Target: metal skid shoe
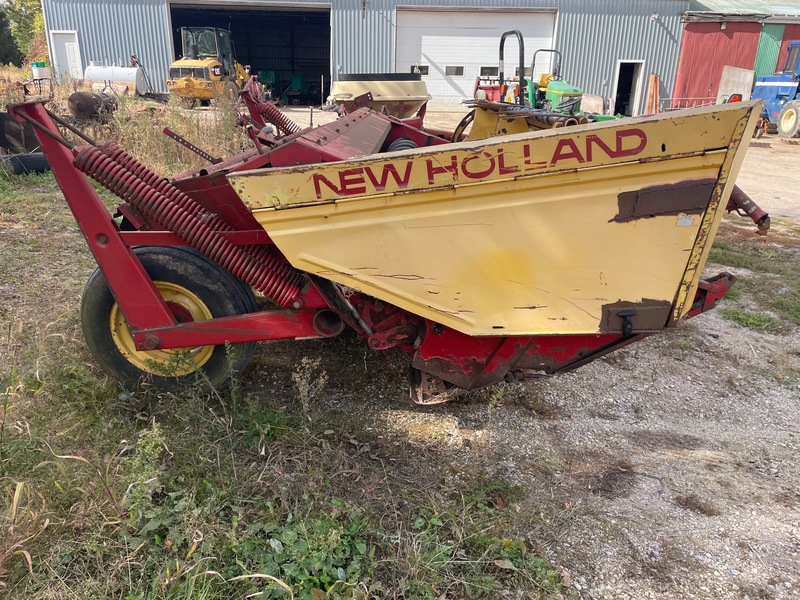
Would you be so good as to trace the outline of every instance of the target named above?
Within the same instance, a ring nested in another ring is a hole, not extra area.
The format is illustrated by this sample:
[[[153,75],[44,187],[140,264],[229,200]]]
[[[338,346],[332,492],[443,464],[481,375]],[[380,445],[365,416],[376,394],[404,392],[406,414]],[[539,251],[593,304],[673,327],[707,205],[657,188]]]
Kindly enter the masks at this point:
[[[415,403],[421,405],[434,405],[446,403],[457,398],[461,390],[452,384],[428,373],[423,372],[418,369],[411,367],[409,373],[409,395],[411,400]]]

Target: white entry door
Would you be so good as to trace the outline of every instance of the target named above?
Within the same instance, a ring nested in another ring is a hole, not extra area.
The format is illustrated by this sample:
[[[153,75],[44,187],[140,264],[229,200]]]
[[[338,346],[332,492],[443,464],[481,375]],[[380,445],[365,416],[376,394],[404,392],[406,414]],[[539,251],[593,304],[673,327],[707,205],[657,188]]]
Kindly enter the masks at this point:
[[[53,69],[55,78],[59,81],[63,81],[65,75],[77,79],[83,78],[83,69],[77,31],[51,31],[51,47],[53,59]]]

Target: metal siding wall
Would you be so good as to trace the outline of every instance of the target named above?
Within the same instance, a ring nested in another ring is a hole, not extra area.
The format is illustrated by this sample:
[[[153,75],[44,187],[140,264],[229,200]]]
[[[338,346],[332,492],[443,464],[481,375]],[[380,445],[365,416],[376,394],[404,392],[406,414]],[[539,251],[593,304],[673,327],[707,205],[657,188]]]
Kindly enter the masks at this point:
[[[92,61],[105,65],[120,64],[127,66],[130,55],[135,53],[144,66],[156,91],[165,92],[165,76],[172,58],[172,46],[169,37],[168,13],[164,0],[131,0],[123,3],[105,0],[45,0],[42,5],[48,30],[77,30],[83,69]]]
[[[757,55],[754,68],[754,76],[757,77],[771,75],[775,73],[779,53],[784,32],[784,24],[765,24],[762,29],[759,40]]]
[[[364,10],[362,0],[305,0],[305,4],[331,5],[331,67],[333,72],[381,72],[394,70],[395,16],[397,8],[456,8],[493,10],[514,9],[557,9],[555,45],[564,55],[563,74],[566,79],[593,94],[610,96],[618,59],[644,60],[644,76],[654,71],[661,79],[661,97],[671,97],[677,66],[677,60],[682,33],[681,16],[688,8],[688,0],[369,0]],[[137,53],[155,82],[165,77],[172,55],[166,0],[43,0],[48,29],[78,29],[83,60],[115,60],[122,54]],[[274,0],[247,6],[292,5],[291,1]],[[649,19],[652,14],[660,15],[657,21]],[[512,18],[508,29],[514,28]]]
[[[649,1],[631,0],[595,0],[582,2],[563,2],[555,46],[564,53],[563,75],[565,79],[581,87],[588,93],[611,97],[618,60],[642,60],[643,89],[637,109],[641,113],[645,106],[648,74],[655,73],[660,79],[660,97],[672,96],[683,28],[681,18],[688,6],[688,1],[658,0]],[[655,21],[651,15],[659,15]]]
[[[557,9],[555,47],[564,54],[563,77],[589,93],[610,97],[618,59],[644,60],[644,80],[652,71],[661,78],[661,97],[672,95],[683,28],[681,18],[689,5],[689,0],[486,0],[481,2],[457,0],[370,0],[362,17],[362,0],[333,0],[334,65],[342,65],[342,72],[394,71],[394,34],[396,9],[458,8],[491,10],[516,9]],[[644,104],[646,94],[642,94],[640,111]],[[653,14],[659,14],[658,21],[650,20]],[[513,17],[510,17],[509,29],[513,29]]]
[[[334,0],[332,11],[332,61],[334,79],[338,73],[369,73],[393,71],[394,53],[394,3],[386,0],[370,0],[366,9],[363,8],[361,0]]]

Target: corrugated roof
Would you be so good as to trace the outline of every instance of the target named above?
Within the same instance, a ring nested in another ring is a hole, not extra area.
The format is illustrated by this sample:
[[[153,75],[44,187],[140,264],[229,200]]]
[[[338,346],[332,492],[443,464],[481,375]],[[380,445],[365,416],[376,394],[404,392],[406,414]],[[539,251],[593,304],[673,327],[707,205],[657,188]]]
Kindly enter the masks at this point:
[[[762,0],[691,0],[688,13],[704,12],[728,15],[745,15],[800,16],[800,2],[773,2]]]

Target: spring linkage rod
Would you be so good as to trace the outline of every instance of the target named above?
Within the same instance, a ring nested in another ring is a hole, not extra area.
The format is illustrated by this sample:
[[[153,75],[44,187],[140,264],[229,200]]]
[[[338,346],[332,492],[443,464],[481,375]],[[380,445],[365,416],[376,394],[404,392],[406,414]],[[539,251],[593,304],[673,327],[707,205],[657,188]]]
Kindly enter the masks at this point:
[[[51,119],[74,134],[92,146],[97,146],[96,142],[87,136],[82,132],[75,127],[65,121],[54,113],[49,110],[50,109],[45,109],[46,112]]]
[[[76,148],[66,141],[62,136],[58,135],[28,115],[23,113],[17,113],[17,115],[29,123],[38,130],[50,137],[55,141],[70,150],[74,155],[76,152]]]

